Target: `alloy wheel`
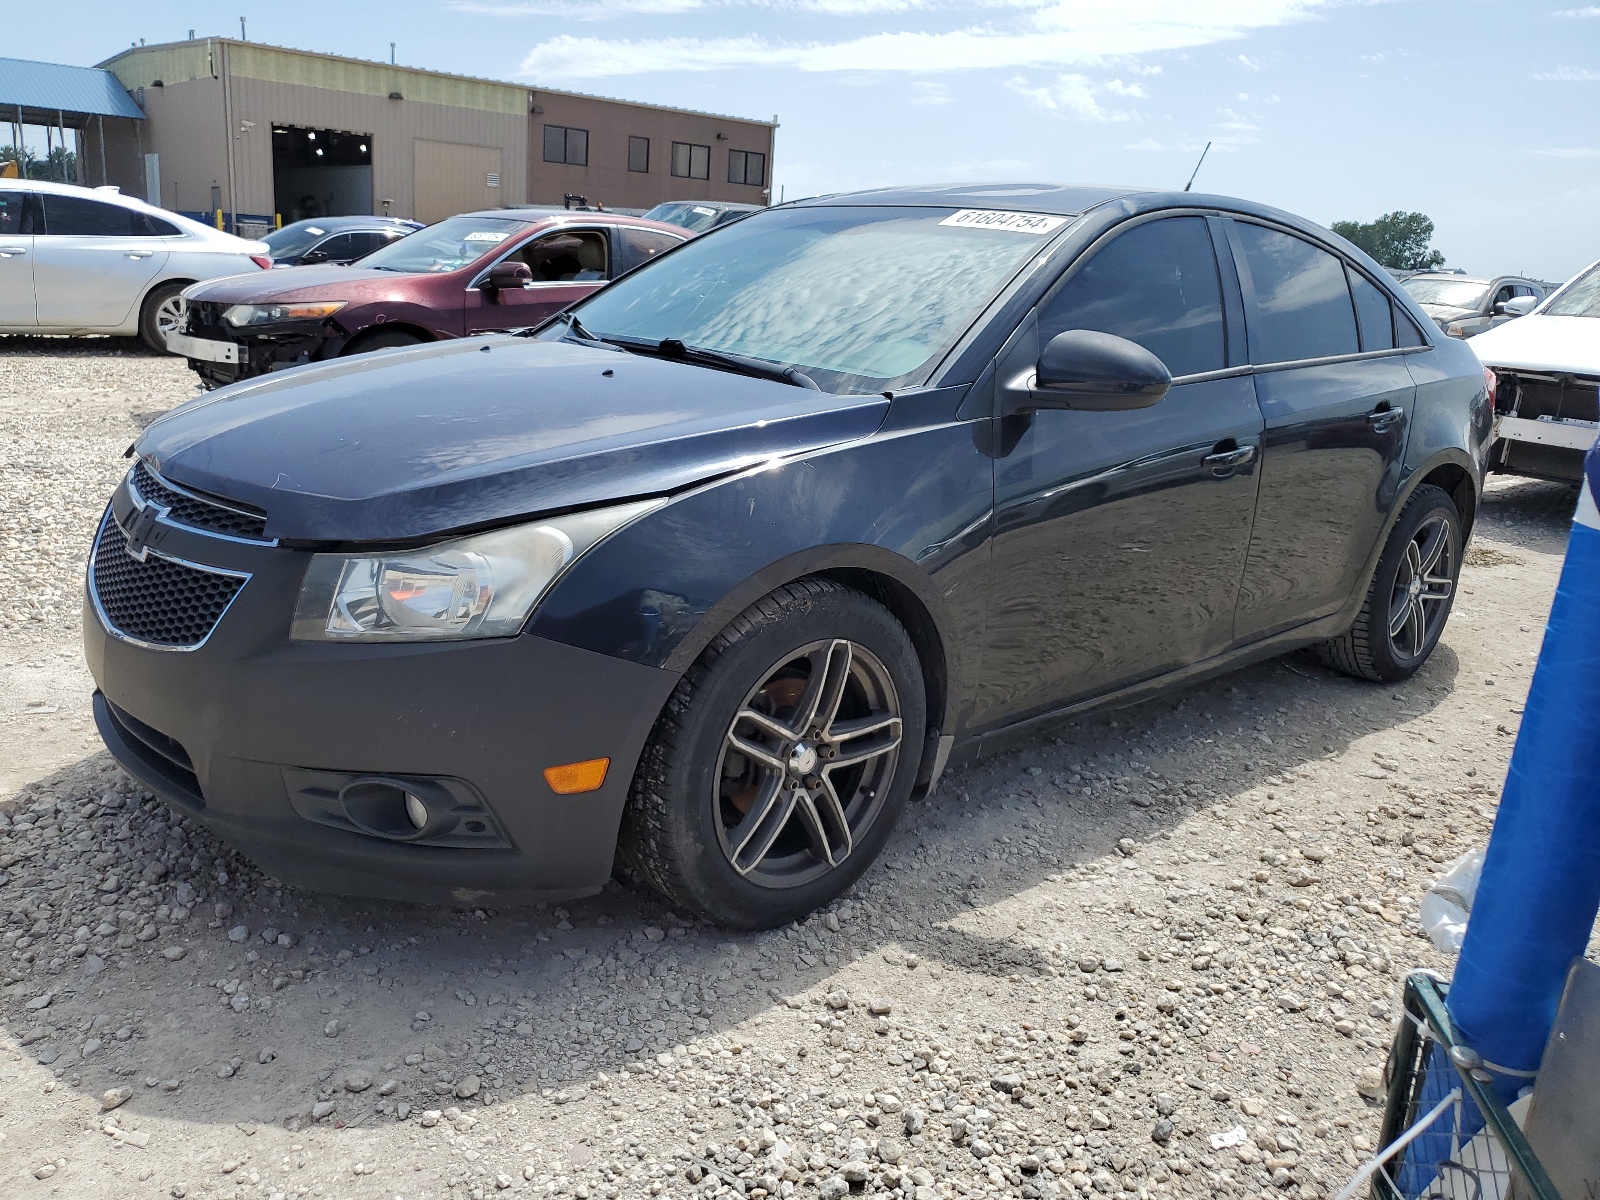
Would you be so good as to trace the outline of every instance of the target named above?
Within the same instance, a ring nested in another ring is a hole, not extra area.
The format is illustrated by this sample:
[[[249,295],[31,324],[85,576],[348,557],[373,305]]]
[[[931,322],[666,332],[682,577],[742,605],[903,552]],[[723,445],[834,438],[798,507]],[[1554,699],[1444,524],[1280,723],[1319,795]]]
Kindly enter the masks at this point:
[[[1420,657],[1440,631],[1447,616],[1457,570],[1452,524],[1445,515],[1436,515],[1421,525],[1406,546],[1394,583],[1388,617],[1388,632],[1394,654],[1402,660]]]
[[[186,303],[181,294],[175,294],[165,298],[157,305],[155,313],[155,328],[164,343],[170,335],[181,333],[185,322],[186,314]]]
[[[736,872],[749,881],[770,888],[798,887],[841,865],[881,811],[898,765],[902,728],[901,702],[888,671],[872,652],[852,641],[835,639],[803,646],[773,666],[747,695],[725,733],[715,776],[717,829],[722,851]]]

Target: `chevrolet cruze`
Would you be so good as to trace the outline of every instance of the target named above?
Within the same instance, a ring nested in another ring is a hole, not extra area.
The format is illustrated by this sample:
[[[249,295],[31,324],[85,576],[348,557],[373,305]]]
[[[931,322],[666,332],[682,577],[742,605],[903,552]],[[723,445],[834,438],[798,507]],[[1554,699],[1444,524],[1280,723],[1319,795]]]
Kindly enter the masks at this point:
[[[298,369],[220,390],[172,411],[141,434],[92,546],[84,624],[99,730],[115,756],[153,791],[290,883],[401,900],[504,903],[594,893],[620,863],[676,901],[731,927],[773,927],[828,901],[869,868],[909,800],[928,793],[948,764],[1089,706],[1120,703],[1294,648],[1317,647],[1331,666],[1378,683],[1406,678],[1428,659],[1447,620],[1478,496],[1492,415],[1484,374],[1468,346],[1445,336],[1375,262],[1327,231],[1283,212],[1224,197],[1044,185],[897,188],[765,210],[680,246],[536,328]]]

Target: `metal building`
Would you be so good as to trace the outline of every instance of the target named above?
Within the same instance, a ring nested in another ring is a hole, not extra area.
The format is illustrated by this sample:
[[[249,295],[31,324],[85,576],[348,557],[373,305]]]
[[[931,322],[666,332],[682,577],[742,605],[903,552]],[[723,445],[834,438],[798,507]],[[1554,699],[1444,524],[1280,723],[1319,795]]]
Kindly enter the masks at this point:
[[[112,138],[107,158],[110,181],[165,207],[251,235],[306,217],[374,213],[433,221],[463,210],[530,204],[558,204],[575,195],[610,208],[642,209],[666,199],[718,199],[769,203],[774,123],[729,118],[225,39],[209,38],[131,48],[100,64],[130,92],[146,118],[136,138]]]

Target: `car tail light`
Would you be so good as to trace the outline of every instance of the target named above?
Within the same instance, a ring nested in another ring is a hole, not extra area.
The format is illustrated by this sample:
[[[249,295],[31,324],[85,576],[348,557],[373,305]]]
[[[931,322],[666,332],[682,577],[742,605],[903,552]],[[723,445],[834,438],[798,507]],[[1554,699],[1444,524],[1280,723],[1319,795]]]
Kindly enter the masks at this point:
[[[273,261],[270,257],[264,256],[251,255],[250,260],[263,270],[270,270],[273,265]]]
[[[1485,367],[1483,371],[1488,400],[1492,411],[1496,403],[1498,380],[1497,376],[1492,369]]]

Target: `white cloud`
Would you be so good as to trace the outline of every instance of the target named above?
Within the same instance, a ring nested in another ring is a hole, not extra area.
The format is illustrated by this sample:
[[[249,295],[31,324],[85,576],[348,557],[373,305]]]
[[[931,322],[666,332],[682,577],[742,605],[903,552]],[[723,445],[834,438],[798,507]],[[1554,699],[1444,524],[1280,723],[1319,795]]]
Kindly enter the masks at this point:
[[[1261,70],[1261,64],[1257,61],[1244,54],[1238,54],[1237,60],[1241,66],[1251,71],[1257,71]]]
[[[1148,98],[1148,94],[1141,84],[1133,83],[1125,83],[1120,79],[1111,79],[1104,85],[1106,92],[1112,95],[1125,98]]]
[[[628,15],[673,15],[700,11],[706,7],[706,0],[452,0],[447,6],[453,11],[492,16],[553,16],[571,20],[593,21]]]
[[[936,32],[902,30],[830,42],[777,42],[753,35],[712,38],[608,39],[559,35],[535,46],[520,64],[523,75],[555,81],[657,72],[783,67],[810,72],[857,71],[911,71],[926,73],[962,70],[1102,65],[1111,60],[1238,39],[1252,30],[1303,19],[1326,0],[1047,0],[1017,21],[999,28],[992,23]],[[741,0],[758,4],[882,4],[886,0]],[[965,0],[985,9],[1026,7],[1032,0]],[[714,2],[710,0],[599,0],[601,4]],[[920,8],[935,0],[903,0]]]
[[[1146,138],[1137,142],[1126,144],[1123,149],[1139,151],[1164,152],[1170,148],[1155,138]]]
[[[924,81],[917,81],[912,84],[911,103],[921,105],[945,105],[953,102],[953,98],[948,87],[943,83]]]
[[[1558,11],[1552,15],[1560,18],[1579,19],[1600,18],[1600,6],[1587,6],[1587,7]]]
[[[1535,74],[1533,78],[1538,81],[1581,82],[1591,82],[1600,81],[1600,72],[1585,68],[1563,67],[1551,72]]]
[[[1565,159],[1577,159],[1600,158],[1600,148],[1590,147],[1583,148],[1558,148],[1537,150],[1533,151],[1536,155]]]
[[[1040,86],[1031,85],[1027,80],[1019,77],[1007,81],[1007,87],[1045,111],[1070,113],[1085,121],[1100,122],[1119,122],[1133,119],[1133,113],[1104,108],[1096,98],[1096,92],[1104,89],[1082,74],[1065,73],[1057,75],[1052,83]]]

